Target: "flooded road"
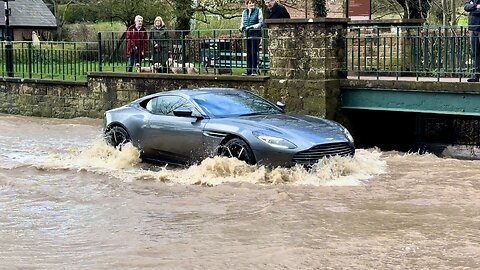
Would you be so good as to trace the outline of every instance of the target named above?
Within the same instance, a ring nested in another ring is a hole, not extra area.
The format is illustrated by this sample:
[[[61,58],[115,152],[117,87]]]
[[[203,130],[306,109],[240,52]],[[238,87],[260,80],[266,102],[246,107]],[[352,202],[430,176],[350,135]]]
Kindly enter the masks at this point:
[[[120,152],[105,145],[101,139],[101,120],[88,118],[66,120],[0,115],[1,134],[0,149],[0,269],[480,269],[480,161],[466,161],[423,155],[390,152],[384,153],[371,149],[360,149],[354,159],[338,158],[326,162],[311,173],[298,168],[274,170],[246,165],[237,161],[220,158],[210,159],[201,164],[185,169],[139,163],[138,154],[133,147]]]

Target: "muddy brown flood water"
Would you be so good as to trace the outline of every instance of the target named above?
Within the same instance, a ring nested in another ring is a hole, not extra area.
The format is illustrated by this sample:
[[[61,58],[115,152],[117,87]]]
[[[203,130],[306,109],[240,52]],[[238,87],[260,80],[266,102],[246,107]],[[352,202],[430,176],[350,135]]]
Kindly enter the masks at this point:
[[[312,173],[299,169],[270,169],[249,166],[234,160],[215,158],[187,169],[156,166],[139,163],[136,150],[132,148],[119,152],[103,144],[101,138],[101,119],[83,119],[62,120],[18,116],[0,115],[1,136],[0,149],[0,269],[480,269],[480,162],[440,158],[433,156],[380,151],[372,149],[359,149],[354,159],[337,158],[326,162]]]

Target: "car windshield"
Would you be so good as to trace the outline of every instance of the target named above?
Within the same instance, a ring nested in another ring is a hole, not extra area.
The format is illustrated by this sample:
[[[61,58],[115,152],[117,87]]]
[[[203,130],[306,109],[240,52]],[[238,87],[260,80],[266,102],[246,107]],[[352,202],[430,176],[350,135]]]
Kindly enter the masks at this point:
[[[233,91],[230,93],[224,93],[218,94],[210,93],[200,94],[193,97],[194,101],[207,113],[212,116],[218,117],[242,116],[264,114],[278,114],[283,112],[280,109],[271,103],[257,96],[247,92],[241,92]]]

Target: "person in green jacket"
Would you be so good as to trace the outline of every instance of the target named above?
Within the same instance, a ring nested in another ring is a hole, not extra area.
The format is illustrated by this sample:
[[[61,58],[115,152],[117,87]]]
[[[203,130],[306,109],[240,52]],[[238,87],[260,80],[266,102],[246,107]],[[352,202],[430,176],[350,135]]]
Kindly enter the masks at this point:
[[[244,39],[246,39],[247,47],[247,71],[241,75],[248,76],[257,76],[258,55],[259,47],[260,42],[262,38],[262,34],[261,29],[263,26],[263,14],[261,9],[256,6],[256,0],[245,0],[246,7],[242,13],[242,17],[240,22],[240,26],[239,30],[243,33]]]
[[[168,69],[168,63],[167,63],[170,53],[170,43],[169,38],[168,31],[163,20],[160,16],[157,16],[154,21],[154,25],[150,32],[150,43],[152,50],[153,54],[153,59],[154,67],[157,68],[157,72],[167,73]]]

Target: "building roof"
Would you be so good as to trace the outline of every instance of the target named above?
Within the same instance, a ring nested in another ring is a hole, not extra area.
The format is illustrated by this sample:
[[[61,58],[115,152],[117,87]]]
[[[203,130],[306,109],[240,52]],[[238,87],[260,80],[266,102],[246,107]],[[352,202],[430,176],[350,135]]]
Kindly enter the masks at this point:
[[[11,13],[9,24],[12,28],[19,27],[51,28],[55,28],[57,26],[55,17],[50,10],[45,4],[42,0],[9,0],[8,3]],[[4,15],[4,2],[0,0],[0,14]],[[4,16],[0,16],[0,26],[5,27],[5,21]]]

